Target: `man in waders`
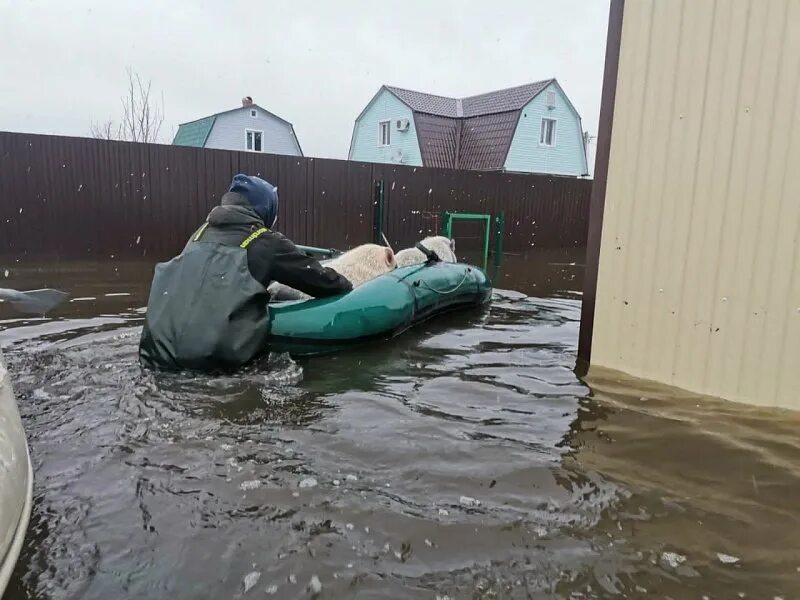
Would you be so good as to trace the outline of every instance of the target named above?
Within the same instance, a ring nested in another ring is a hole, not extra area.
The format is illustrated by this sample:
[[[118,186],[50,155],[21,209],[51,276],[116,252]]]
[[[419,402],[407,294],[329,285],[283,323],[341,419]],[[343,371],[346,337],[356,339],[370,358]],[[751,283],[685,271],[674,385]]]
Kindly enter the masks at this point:
[[[208,216],[207,220],[191,237],[181,254],[169,261],[156,266],[139,348],[140,361],[144,366],[172,370],[206,370],[228,369],[241,366],[265,351],[269,326],[267,285],[274,280],[315,297],[326,297],[347,293],[353,287],[347,279],[304,254],[287,238],[271,230],[277,218],[278,206],[277,188],[257,177],[239,174],[234,177],[230,189]]]

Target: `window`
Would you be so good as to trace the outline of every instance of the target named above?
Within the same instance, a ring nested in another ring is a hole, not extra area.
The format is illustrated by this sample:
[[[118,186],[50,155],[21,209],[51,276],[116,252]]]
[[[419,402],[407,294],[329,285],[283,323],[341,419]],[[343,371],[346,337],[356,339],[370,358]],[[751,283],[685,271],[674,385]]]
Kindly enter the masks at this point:
[[[555,146],[556,138],[556,119],[543,118],[541,122],[540,145],[549,146]]]
[[[263,131],[250,130],[248,128],[246,131],[246,148],[248,151],[261,152],[263,151],[263,147],[262,143],[263,137]]]
[[[547,106],[551,108],[555,108],[556,104],[556,95],[555,91],[548,91],[547,94],[546,98]]]
[[[257,110],[255,109],[251,109],[250,112],[250,116],[253,118],[257,118]]]
[[[390,129],[391,121],[384,121],[379,123],[379,146],[386,146],[390,145]]]

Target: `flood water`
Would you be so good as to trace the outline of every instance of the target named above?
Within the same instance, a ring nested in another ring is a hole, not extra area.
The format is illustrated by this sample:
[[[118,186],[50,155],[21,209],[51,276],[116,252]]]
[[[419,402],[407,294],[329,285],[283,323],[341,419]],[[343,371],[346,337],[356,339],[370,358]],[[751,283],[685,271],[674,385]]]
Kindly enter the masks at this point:
[[[489,309],[450,315],[421,326],[394,341],[298,362],[276,355],[231,377],[155,375],[139,369],[136,352],[152,265],[108,264],[0,265],[0,284],[23,289],[48,286],[69,290],[74,300],[46,318],[21,318],[0,304],[0,337],[28,435],[35,470],[34,509],[26,543],[6,598],[100,599],[123,598],[309,598],[312,577],[321,584],[320,598],[800,598],[800,419],[796,413],[749,407],[691,395],[602,373],[583,383],[574,373],[583,267],[580,253],[508,257],[494,276],[496,291]]]

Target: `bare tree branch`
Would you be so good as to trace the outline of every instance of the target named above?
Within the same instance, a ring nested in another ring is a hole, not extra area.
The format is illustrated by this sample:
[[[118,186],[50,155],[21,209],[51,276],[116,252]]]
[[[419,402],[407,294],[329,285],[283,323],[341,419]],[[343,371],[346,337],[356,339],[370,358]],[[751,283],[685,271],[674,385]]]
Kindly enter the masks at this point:
[[[121,127],[109,119],[108,121],[101,123],[93,123],[90,127],[90,135],[94,138],[98,139],[117,140],[121,139]]]
[[[152,83],[149,79],[146,83],[129,66],[126,70],[128,78],[128,83],[126,95],[122,97],[122,119],[118,125],[111,121],[97,125],[93,124],[90,128],[90,132],[93,137],[104,139],[113,139],[146,143],[157,142],[163,123],[163,92],[160,104],[151,98]]]

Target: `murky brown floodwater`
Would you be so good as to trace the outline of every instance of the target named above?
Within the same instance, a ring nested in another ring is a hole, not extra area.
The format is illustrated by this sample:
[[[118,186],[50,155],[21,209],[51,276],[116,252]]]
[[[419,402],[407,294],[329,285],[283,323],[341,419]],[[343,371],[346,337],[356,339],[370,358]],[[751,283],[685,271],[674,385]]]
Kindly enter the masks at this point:
[[[3,286],[25,288],[47,285],[67,289],[77,299],[47,319],[22,319],[0,305],[0,333],[29,438],[35,469],[35,506],[29,534],[7,598],[308,598],[307,583],[317,575],[325,598],[517,598],[546,597],[797,598],[800,594],[800,419],[796,413],[759,409],[690,396],[601,374],[593,377],[591,390],[573,375],[580,300],[581,256],[509,257],[495,278],[498,290],[489,311],[455,314],[425,325],[392,342],[298,363],[279,356],[229,378],[154,376],[138,368],[136,352],[150,265],[61,264],[45,270],[12,263]]]

